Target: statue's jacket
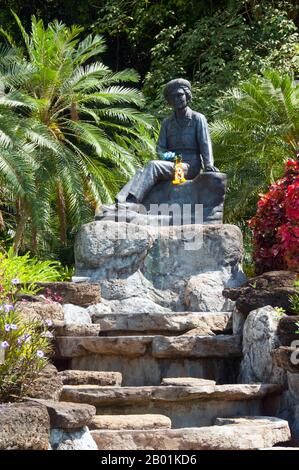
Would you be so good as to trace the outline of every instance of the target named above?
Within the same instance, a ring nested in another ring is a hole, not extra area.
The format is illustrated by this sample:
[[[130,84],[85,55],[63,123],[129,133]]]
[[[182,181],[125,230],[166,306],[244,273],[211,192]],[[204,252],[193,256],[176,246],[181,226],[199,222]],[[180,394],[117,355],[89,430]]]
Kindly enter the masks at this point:
[[[157,146],[157,150],[160,155],[167,151],[171,151],[183,156],[183,161],[189,164],[190,168],[188,174],[189,178],[194,178],[202,166],[206,166],[213,165],[213,159],[212,146],[207,121],[203,114],[193,111],[188,107],[184,119],[179,123],[174,112],[170,117],[163,120]]]
[[[192,179],[196,177],[202,167],[213,166],[213,158],[211,141],[209,133],[207,121],[204,115],[194,111],[188,107],[184,117],[179,123],[174,112],[169,118],[164,119],[161,126],[157,147],[157,151],[161,158],[163,153],[169,151],[175,152],[176,155],[182,155],[187,179]],[[158,181],[172,179],[174,175],[174,162],[162,160],[152,160],[143,170],[138,170],[134,176],[122,189],[116,196],[116,201],[121,202],[125,202],[127,198],[128,194],[132,194],[138,202],[142,202],[146,195],[154,186]]]

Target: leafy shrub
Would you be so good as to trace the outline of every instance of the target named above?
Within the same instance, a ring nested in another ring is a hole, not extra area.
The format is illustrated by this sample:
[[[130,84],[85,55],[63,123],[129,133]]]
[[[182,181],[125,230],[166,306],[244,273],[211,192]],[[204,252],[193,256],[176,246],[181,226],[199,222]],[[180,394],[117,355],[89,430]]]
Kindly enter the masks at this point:
[[[299,162],[294,160],[289,160],[286,164],[284,176],[276,182],[271,185],[269,190],[266,194],[262,195],[258,203],[258,207],[256,215],[249,221],[249,225],[253,230],[254,252],[253,257],[256,264],[256,269],[258,273],[277,269],[289,269],[295,271],[299,271]]]
[[[14,256],[11,250],[8,253],[0,253],[0,354],[0,401],[10,401],[26,394],[35,378],[48,362],[47,356],[50,354],[52,333],[48,328],[51,324],[50,319],[44,322],[36,320],[24,320],[15,310],[14,306],[17,293],[28,294],[34,294],[37,290],[34,281],[52,281],[60,277],[57,269],[60,263],[45,261],[41,262],[35,259],[30,259],[28,254],[21,256]]]
[[[0,351],[2,348],[2,355],[4,359],[3,364],[0,364],[0,401],[12,401],[14,398],[24,396],[29,389],[33,381],[41,370],[47,365],[48,361],[47,357],[51,350],[50,341],[53,336],[47,327],[50,323],[45,323],[35,320],[24,322],[20,317],[18,313],[14,311],[14,306],[3,302],[0,306]]]

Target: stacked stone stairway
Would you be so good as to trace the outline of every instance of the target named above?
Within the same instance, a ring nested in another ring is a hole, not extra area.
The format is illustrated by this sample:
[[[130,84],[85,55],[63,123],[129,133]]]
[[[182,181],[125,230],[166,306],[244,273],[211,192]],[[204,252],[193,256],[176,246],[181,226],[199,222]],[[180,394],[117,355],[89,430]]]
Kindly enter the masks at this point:
[[[64,383],[61,401],[95,405],[97,412],[90,424],[91,433],[99,449],[104,450],[159,450],[182,449],[186,450],[217,449],[256,449],[267,448],[291,440],[288,422],[275,417],[283,388],[278,384],[237,384],[239,369],[242,354],[242,337],[232,333],[232,312],[156,312],[150,313],[98,313],[94,315],[92,324],[57,324],[55,328],[56,344],[56,359],[67,368],[61,374]]]

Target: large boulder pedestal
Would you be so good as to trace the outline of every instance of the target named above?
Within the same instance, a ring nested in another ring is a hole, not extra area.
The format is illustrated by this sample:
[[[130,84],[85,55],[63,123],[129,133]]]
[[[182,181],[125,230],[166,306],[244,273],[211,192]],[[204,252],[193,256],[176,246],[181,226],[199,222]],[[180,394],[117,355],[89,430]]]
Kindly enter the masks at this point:
[[[237,226],[224,224],[202,225],[191,225],[164,227],[101,220],[89,223],[83,226],[77,236],[75,246],[76,276],[87,277],[91,281],[101,284],[102,302],[94,306],[101,313],[117,312],[122,313],[129,312],[133,313],[179,311],[231,311],[234,303],[223,297],[222,292],[225,287],[238,287],[246,280],[241,265],[243,253],[242,234]]]

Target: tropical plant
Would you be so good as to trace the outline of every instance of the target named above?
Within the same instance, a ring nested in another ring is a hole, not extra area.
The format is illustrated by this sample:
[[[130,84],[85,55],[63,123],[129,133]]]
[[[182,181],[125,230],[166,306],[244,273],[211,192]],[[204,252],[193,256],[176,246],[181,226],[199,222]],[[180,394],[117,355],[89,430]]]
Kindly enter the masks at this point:
[[[25,286],[26,284],[28,289],[30,285],[34,288],[34,282],[40,282],[56,281],[60,280],[63,273],[61,273],[61,264],[56,261],[49,261],[47,260],[41,261],[34,257],[30,257],[30,253],[16,256],[11,247],[7,252],[3,251],[0,252],[0,276],[1,284],[5,292],[9,292],[9,288],[12,284],[12,279],[17,279],[19,284]]]
[[[254,252],[253,257],[256,265],[256,269],[258,273],[271,270],[282,269],[299,270],[299,246],[298,242],[299,236],[299,161],[289,160],[286,165],[285,173],[284,177],[271,185],[268,192],[262,196],[258,203],[258,207],[256,215],[249,221],[249,225],[253,231]]]
[[[259,193],[265,191],[268,185],[282,175],[285,162],[289,159],[291,155],[296,156],[299,139],[299,87],[290,75],[282,75],[273,70],[263,72],[263,77],[254,76],[235,89],[227,93],[220,113],[217,120],[211,125],[212,135],[215,145],[215,152],[221,169],[229,175],[229,187],[227,201],[227,221],[235,221],[253,215],[251,211],[257,202]]]
[[[26,32],[19,18],[14,14],[22,35],[26,51],[16,64],[30,68],[30,73],[24,74],[23,79],[16,82],[14,75],[6,80],[10,93],[20,92],[24,108],[21,114],[26,140],[33,149],[29,156],[33,159],[34,179],[34,198],[18,197],[18,208],[21,215],[14,237],[14,249],[18,252],[26,227],[30,223],[30,246],[34,252],[42,238],[46,243],[58,231],[60,235],[60,246],[66,245],[69,231],[73,231],[85,220],[90,217],[96,204],[102,201],[111,201],[119,182],[133,173],[138,162],[134,153],[123,147],[117,141],[118,136],[136,139],[140,138],[137,128],[142,125],[147,129],[151,129],[151,118],[137,110],[144,103],[140,91],[128,87],[126,83],[139,81],[138,74],[131,70],[114,73],[101,62],[93,60],[105,50],[103,39],[99,36],[88,35],[84,40],[78,40],[83,28],[76,26],[69,28],[55,20],[46,27],[42,21],[32,17],[31,34]],[[10,42],[12,47],[16,47],[12,38],[7,33],[6,37]]]
[[[143,90],[152,109],[160,114],[166,112],[162,90],[166,82],[178,76],[188,78],[193,84],[193,107],[207,116],[210,122],[213,118],[224,91],[236,86],[242,80],[255,73],[259,74],[267,68],[273,68],[285,73],[299,70],[298,37],[298,29],[296,25],[296,8],[291,2],[276,0],[267,1],[255,0],[223,0],[225,1],[199,2],[168,1],[171,5],[165,13],[164,1],[160,8],[161,12],[156,14],[162,24],[152,41],[150,52],[150,69],[146,75]],[[143,6],[143,10],[160,9],[156,2],[147,2]],[[141,36],[140,29],[133,34],[127,33],[135,40]],[[141,23],[140,12],[135,21]],[[155,32],[155,24],[151,27]],[[138,49],[142,48],[142,41]]]

